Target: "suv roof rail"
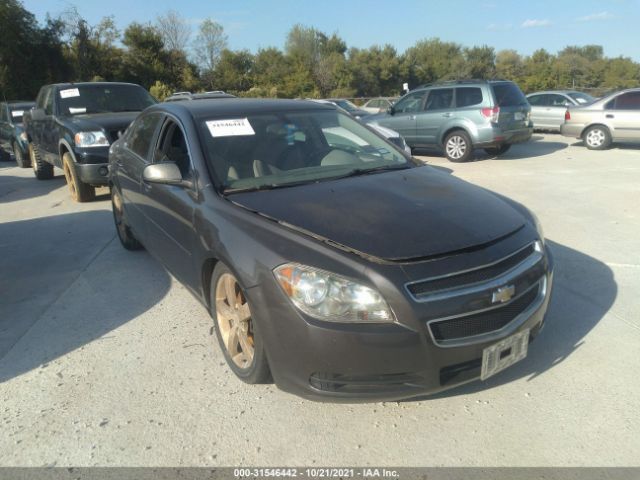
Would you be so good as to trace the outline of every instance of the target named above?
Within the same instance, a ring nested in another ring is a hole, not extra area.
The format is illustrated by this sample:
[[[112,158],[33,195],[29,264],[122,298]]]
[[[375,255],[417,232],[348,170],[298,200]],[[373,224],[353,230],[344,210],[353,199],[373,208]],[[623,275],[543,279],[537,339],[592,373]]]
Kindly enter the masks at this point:
[[[170,95],[172,96],[177,95],[191,95],[191,92],[187,91],[180,91],[176,92],[174,92]]]
[[[490,79],[458,79],[442,80],[417,86],[412,90],[435,86],[444,85],[457,85],[462,84],[481,83],[485,83],[501,81],[510,81],[502,78],[492,78]]]

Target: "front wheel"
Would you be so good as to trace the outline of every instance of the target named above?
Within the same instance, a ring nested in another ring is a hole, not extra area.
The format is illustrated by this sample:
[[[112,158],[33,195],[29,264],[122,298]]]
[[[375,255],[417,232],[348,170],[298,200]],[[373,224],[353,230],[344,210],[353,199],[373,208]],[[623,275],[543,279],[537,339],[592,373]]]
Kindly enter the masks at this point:
[[[228,365],[235,374],[243,381],[250,384],[270,383],[271,377],[262,337],[254,319],[252,309],[242,287],[235,276],[227,266],[219,262],[214,269],[212,276],[210,297],[211,313],[215,323],[215,329],[217,338]]]
[[[611,141],[611,136],[609,130],[603,126],[597,125],[591,127],[587,129],[583,136],[584,142],[588,149],[595,150],[603,150],[609,148]]]
[[[63,168],[64,174],[72,199],[77,202],[81,203],[90,201],[95,199],[95,188],[81,181],[74,166],[72,156],[68,153],[63,154]]]
[[[15,158],[17,165],[21,168],[28,168],[30,165],[30,159],[26,156],[24,154],[22,150],[14,140],[13,145],[13,150]]]
[[[138,250],[142,248],[142,246],[132,232],[126,221],[124,206],[121,197],[113,186],[111,189],[111,194],[112,208],[115,226],[120,241],[123,247],[128,250]]]
[[[501,155],[505,153],[510,149],[511,145],[509,144],[504,144],[497,147],[493,147],[484,149],[487,154],[491,156],[497,156]]]
[[[444,148],[447,159],[453,162],[465,162],[469,160],[472,154],[473,150],[470,138],[469,137],[466,132],[460,130],[450,133],[446,138],[444,144]]]

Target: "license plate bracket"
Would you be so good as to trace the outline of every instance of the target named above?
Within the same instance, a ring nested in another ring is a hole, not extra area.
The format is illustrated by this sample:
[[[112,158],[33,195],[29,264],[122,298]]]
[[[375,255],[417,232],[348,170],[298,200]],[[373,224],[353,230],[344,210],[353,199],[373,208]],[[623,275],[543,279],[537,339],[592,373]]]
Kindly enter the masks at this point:
[[[488,347],[483,350],[481,374],[481,380],[484,380],[507,368],[512,365],[525,358],[527,354],[529,339],[529,329],[526,329],[502,340]]]

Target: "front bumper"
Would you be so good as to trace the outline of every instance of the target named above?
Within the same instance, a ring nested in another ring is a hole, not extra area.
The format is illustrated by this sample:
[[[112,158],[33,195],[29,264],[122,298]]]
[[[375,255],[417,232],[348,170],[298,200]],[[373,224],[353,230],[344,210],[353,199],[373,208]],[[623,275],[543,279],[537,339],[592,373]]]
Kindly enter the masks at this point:
[[[76,171],[81,181],[88,184],[96,186],[104,186],[108,184],[108,175],[109,171],[108,158],[108,151],[109,147],[98,147],[94,148],[76,148],[74,151]]]
[[[468,344],[443,346],[437,344],[425,322],[417,318],[415,323],[423,326],[415,330],[399,324],[375,325],[330,324],[303,317],[274,285],[252,288],[247,293],[251,302],[260,306],[257,321],[264,327],[260,333],[264,337],[269,362],[276,385],[283,390],[312,400],[338,402],[367,402],[399,400],[439,392],[480,378],[483,349],[524,329],[530,329],[530,339],[534,338],[542,328],[552,289],[553,267],[551,255],[547,250],[544,278],[546,287],[534,309],[516,318],[491,338]]]

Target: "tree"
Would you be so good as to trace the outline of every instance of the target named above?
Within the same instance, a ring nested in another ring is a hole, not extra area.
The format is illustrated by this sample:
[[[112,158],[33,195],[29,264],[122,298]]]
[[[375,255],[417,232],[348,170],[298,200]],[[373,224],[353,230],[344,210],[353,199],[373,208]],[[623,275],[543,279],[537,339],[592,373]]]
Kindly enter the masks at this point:
[[[465,48],[464,51],[464,65],[462,75],[458,78],[464,78],[487,79],[494,78],[496,73],[495,62],[496,56],[493,47],[484,45],[479,47]]]
[[[376,96],[383,95],[390,96],[397,95],[401,88],[403,81],[403,76],[401,72],[401,61],[392,45],[386,45],[382,47],[376,45],[365,49],[353,48],[349,50],[348,59],[348,67],[352,76],[351,85],[355,90],[355,95],[366,96]]]
[[[191,27],[181,15],[176,10],[170,10],[163,15],[157,17],[157,27],[163,39],[165,46],[168,50],[173,50],[185,52],[191,35]]]
[[[201,24],[199,28],[199,32],[194,41],[194,49],[196,60],[204,71],[212,71],[216,66],[221,57],[222,51],[227,48],[227,36],[222,25],[210,19],[206,19]]]
[[[144,25],[134,22],[125,29],[122,42],[127,48],[123,59],[122,72],[123,79],[140,84],[149,89],[157,80],[167,83],[167,70],[168,58],[162,37],[156,27],[149,25]]]
[[[464,60],[462,48],[459,44],[448,42],[443,42],[438,38],[419,41],[405,52],[404,59],[405,67],[409,77],[410,86],[442,80],[451,79],[458,77],[460,66],[464,64]]]
[[[238,93],[249,90],[253,84],[252,76],[253,58],[252,54],[246,50],[235,52],[228,49],[223,50],[215,68],[211,73],[210,83],[216,89]]]
[[[495,64],[497,77],[520,83],[524,74],[524,67],[522,57],[514,50],[502,50],[496,54],[496,59]]]

